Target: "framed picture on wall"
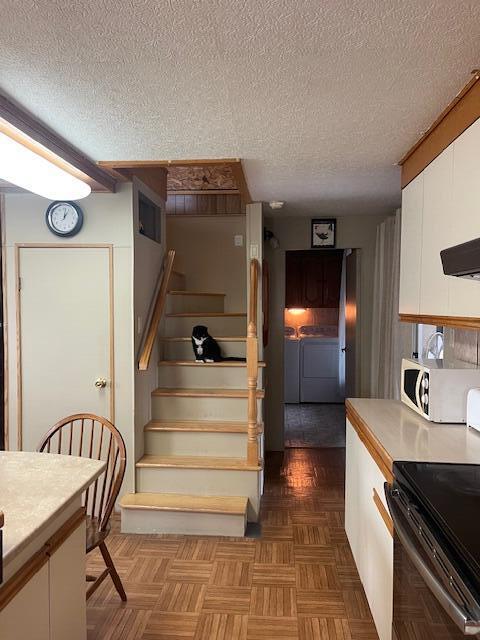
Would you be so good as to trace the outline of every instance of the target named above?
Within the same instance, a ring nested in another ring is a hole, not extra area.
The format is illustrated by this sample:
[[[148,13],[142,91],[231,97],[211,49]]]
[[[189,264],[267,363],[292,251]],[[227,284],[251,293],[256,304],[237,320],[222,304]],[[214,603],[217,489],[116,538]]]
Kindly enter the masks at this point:
[[[321,219],[311,219],[311,248],[334,248],[336,245],[336,219],[332,218],[325,218]]]

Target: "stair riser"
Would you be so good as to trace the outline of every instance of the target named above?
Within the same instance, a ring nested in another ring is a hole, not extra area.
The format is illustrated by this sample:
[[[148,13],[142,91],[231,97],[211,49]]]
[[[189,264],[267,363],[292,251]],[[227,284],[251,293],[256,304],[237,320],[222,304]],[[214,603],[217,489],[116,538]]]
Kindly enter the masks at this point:
[[[188,360],[193,359],[193,350],[191,341],[185,342],[174,342],[167,341],[159,343],[163,346],[163,359],[168,360]],[[230,342],[220,341],[219,344],[223,357],[246,357],[246,345],[245,341],[228,341]]]
[[[240,367],[190,366],[169,366],[163,365],[159,367],[158,381],[159,387],[174,388],[229,388],[234,389],[243,388],[247,388],[247,372],[246,367]],[[263,371],[259,368],[259,383],[258,387],[261,388]]]
[[[247,434],[241,434],[198,432],[180,432],[176,431],[162,432],[146,431],[145,436],[145,453],[155,455],[198,456],[227,457],[247,457]]]
[[[161,468],[137,468],[137,482],[136,491],[141,492],[147,492],[178,493],[190,495],[248,496],[249,500],[248,512],[247,516],[249,521],[256,522],[258,518],[259,504],[259,471],[244,471],[213,469]]]
[[[131,533],[197,535],[233,536],[238,537],[244,536],[246,525],[246,518],[242,515],[236,515],[166,511],[162,511],[147,509],[122,509],[121,528],[123,533]]]
[[[200,311],[211,312],[224,312],[224,298],[221,296],[203,296],[197,295],[193,296],[183,295],[169,295],[167,301],[167,313],[200,312]]]
[[[247,421],[247,399],[227,398],[180,397],[160,396],[154,396],[152,399],[152,420],[216,420]],[[261,409],[260,402],[259,400],[258,415],[262,416]]]
[[[175,337],[190,336],[194,325],[204,325],[208,327],[210,333],[213,337],[218,336],[239,336],[246,335],[246,317],[208,317],[196,316],[194,317],[167,317],[165,335]]]

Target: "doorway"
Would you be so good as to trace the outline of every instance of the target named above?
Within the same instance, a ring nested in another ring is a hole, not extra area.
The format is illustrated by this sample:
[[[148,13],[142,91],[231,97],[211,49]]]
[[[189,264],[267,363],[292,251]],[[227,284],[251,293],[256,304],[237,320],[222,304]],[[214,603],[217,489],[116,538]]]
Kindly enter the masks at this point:
[[[24,450],[35,450],[43,434],[62,417],[79,412],[90,412],[113,419],[114,398],[113,361],[113,251],[111,245],[22,245],[16,247],[16,259],[18,267],[19,289],[17,296],[19,374],[18,405],[18,448]]]
[[[298,448],[311,447],[345,447],[345,397],[355,396],[357,384],[357,290],[359,250],[316,249],[300,251],[287,251],[285,263],[284,356],[284,384],[285,446]]]

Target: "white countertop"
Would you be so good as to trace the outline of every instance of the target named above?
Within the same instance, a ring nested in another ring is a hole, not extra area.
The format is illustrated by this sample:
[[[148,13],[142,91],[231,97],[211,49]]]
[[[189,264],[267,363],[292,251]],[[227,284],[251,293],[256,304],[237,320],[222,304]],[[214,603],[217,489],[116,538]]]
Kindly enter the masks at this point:
[[[393,460],[462,463],[471,463],[480,464],[480,432],[462,425],[429,422],[399,401],[375,399],[363,399],[356,398],[348,400],[352,407],[360,416],[374,436]]]
[[[0,454],[0,509],[4,514],[5,523],[3,529],[3,560],[4,566],[32,543],[39,539],[40,535],[62,512],[76,498],[100,475],[105,467],[106,462],[71,456],[42,453],[20,452],[2,452]]]

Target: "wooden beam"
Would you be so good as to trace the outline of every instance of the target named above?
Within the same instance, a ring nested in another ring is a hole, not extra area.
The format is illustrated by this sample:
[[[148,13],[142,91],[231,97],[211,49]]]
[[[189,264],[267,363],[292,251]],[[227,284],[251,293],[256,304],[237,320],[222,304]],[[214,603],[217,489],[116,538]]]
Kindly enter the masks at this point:
[[[42,123],[36,118],[4,95],[0,93],[0,108],[1,130],[10,136],[18,140],[40,155],[47,158],[70,173],[90,184],[92,191],[105,192],[114,192],[116,181],[111,175],[96,164]]]
[[[238,188],[241,194],[243,202],[246,204],[251,204],[253,201],[250,194],[248,187],[243,169],[242,160],[238,160],[230,163],[230,167]]]
[[[425,324],[435,326],[447,326],[455,328],[459,328],[475,330],[480,330],[480,318],[476,317],[437,316],[435,315],[405,314],[399,314],[399,320],[402,322]]]
[[[425,169],[434,159],[480,117],[480,71],[474,70],[474,76],[442,112],[417,142],[403,157],[399,162],[402,167],[401,186],[403,188]]]
[[[218,158],[214,159],[194,159],[172,160],[145,160],[135,161],[131,160],[121,161],[99,161],[98,166],[109,169],[120,169],[125,168],[129,169],[136,168],[152,168],[174,166],[200,166],[229,165],[235,163],[242,162],[237,158]]]

